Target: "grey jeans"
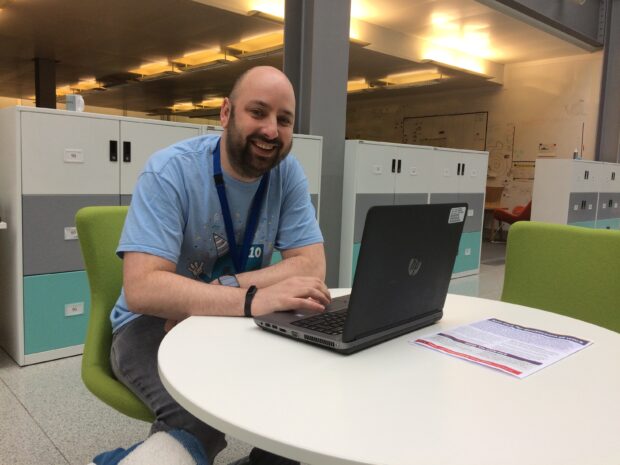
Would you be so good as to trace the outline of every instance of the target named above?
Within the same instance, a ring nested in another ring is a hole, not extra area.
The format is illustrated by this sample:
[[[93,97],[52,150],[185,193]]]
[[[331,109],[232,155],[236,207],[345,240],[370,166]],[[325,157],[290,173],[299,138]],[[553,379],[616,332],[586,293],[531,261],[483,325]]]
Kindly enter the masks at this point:
[[[202,443],[210,463],[213,463],[215,456],[227,446],[224,434],[199,420],[177,403],[166,390],[159,377],[157,365],[157,354],[159,346],[165,335],[164,327],[165,319],[144,315],[131,321],[120,328],[113,335],[110,360],[114,375],[143,401],[155,415],[156,419],[151,428],[150,434],[160,431],[167,431],[171,429],[182,429],[192,434]],[[292,465],[298,463],[255,448],[251,452],[248,464],[265,464]]]

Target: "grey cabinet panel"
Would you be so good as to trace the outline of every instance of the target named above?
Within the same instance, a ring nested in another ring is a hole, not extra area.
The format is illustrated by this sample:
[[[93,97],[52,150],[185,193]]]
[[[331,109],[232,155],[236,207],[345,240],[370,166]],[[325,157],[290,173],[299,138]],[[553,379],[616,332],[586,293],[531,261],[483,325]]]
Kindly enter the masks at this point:
[[[612,207],[610,215],[610,218],[620,218],[620,193],[613,193],[611,197],[612,203]]]
[[[133,195],[121,195],[120,198],[120,205],[123,206],[129,206],[131,202],[132,196]]]
[[[430,198],[430,204],[445,203],[455,203],[460,201],[458,193],[431,193]]]
[[[318,218],[319,199],[319,195],[317,194],[310,194],[311,200],[311,202],[314,208],[316,213]]]
[[[75,215],[80,208],[87,206],[119,205],[119,195],[26,195],[22,197],[23,237],[23,269],[24,275],[42,274],[82,270],[84,267],[78,240],[65,240],[64,232],[65,227],[75,227]]]
[[[401,193],[395,195],[395,205],[411,205],[428,204],[428,193]]]
[[[567,223],[583,222],[588,221],[595,221],[596,217],[596,210],[598,199],[598,193],[594,192],[583,193],[582,191],[577,193],[571,193],[569,197],[569,209],[567,219]]]
[[[355,215],[355,219],[353,239],[354,243],[361,242],[366,216],[368,211],[372,206],[381,205],[394,205],[394,194],[356,194]]]
[[[484,210],[483,206],[484,202],[484,194],[480,193],[434,193],[431,194],[430,203],[434,204],[439,203],[451,203],[464,202],[468,204],[468,209],[473,212],[473,216],[469,216],[469,211],[464,225],[463,233],[474,232],[481,232],[482,217]]]
[[[459,201],[467,203],[469,209],[463,231],[464,233],[473,232],[479,232],[482,224],[484,211],[484,193],[461,193],[459,196]]]
[[[597,219],[600,220],[620,218],[620,193],[600,193],[598,202]]]

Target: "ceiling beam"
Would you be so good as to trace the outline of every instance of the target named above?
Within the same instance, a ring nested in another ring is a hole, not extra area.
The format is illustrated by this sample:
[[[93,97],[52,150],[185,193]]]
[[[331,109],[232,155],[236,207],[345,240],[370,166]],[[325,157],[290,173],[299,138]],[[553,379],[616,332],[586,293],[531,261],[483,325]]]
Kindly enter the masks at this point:
[[[603,27],[601,16],[604,11],[605,0],[475,0],[480,3],[569,42],[583,49],[591,52],[598,50],[603,47],[602,40],[601,27]]]

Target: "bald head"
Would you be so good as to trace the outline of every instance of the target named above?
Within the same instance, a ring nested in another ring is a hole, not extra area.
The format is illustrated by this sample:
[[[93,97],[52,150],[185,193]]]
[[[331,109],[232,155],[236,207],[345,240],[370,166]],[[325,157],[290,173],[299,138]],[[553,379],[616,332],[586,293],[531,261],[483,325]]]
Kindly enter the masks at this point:
[[[279,91],[290,94],[288,95],[292,100],[294,106],[295,98],[293,87],[286,75],[275,67],[267,66],[257,66],[246,71],[237,78],[229,95],[229,98],[234,105],[239,95],[248,87],[252,87],[255,83],[263,83],[268,86],[272,87],[274,91]]]
[[[288,153],[292,145],[292,138],[295,115],[295,97],[292,85],[286,76],[277,68],[266,66],[260,66],[251,69],[242,74],[235,83],[229,97],[225,99],[220,112],[220,119],[224,130],[222,136],[223,169],[229,167],[232,173],[239,175],[240,180],[250,180],[258,178],[278,164]]]

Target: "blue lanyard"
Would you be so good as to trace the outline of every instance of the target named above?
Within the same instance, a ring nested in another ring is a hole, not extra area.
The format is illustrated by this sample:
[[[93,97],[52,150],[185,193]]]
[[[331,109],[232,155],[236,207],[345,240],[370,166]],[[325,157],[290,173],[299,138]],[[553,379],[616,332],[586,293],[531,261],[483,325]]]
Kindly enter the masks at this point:
[[[220,159],[220,142],[219,140],[213,153],[213,175],[217,191],[224,220],[230,253],[231,253],[237,274],[245,271],[250,248],[257,228],[259,215],[269,180],[269,172],[265,173],[253,198],[245,229],[244,237],[240,253],[237,250],[237,246],[230,212],[226,194]]]

